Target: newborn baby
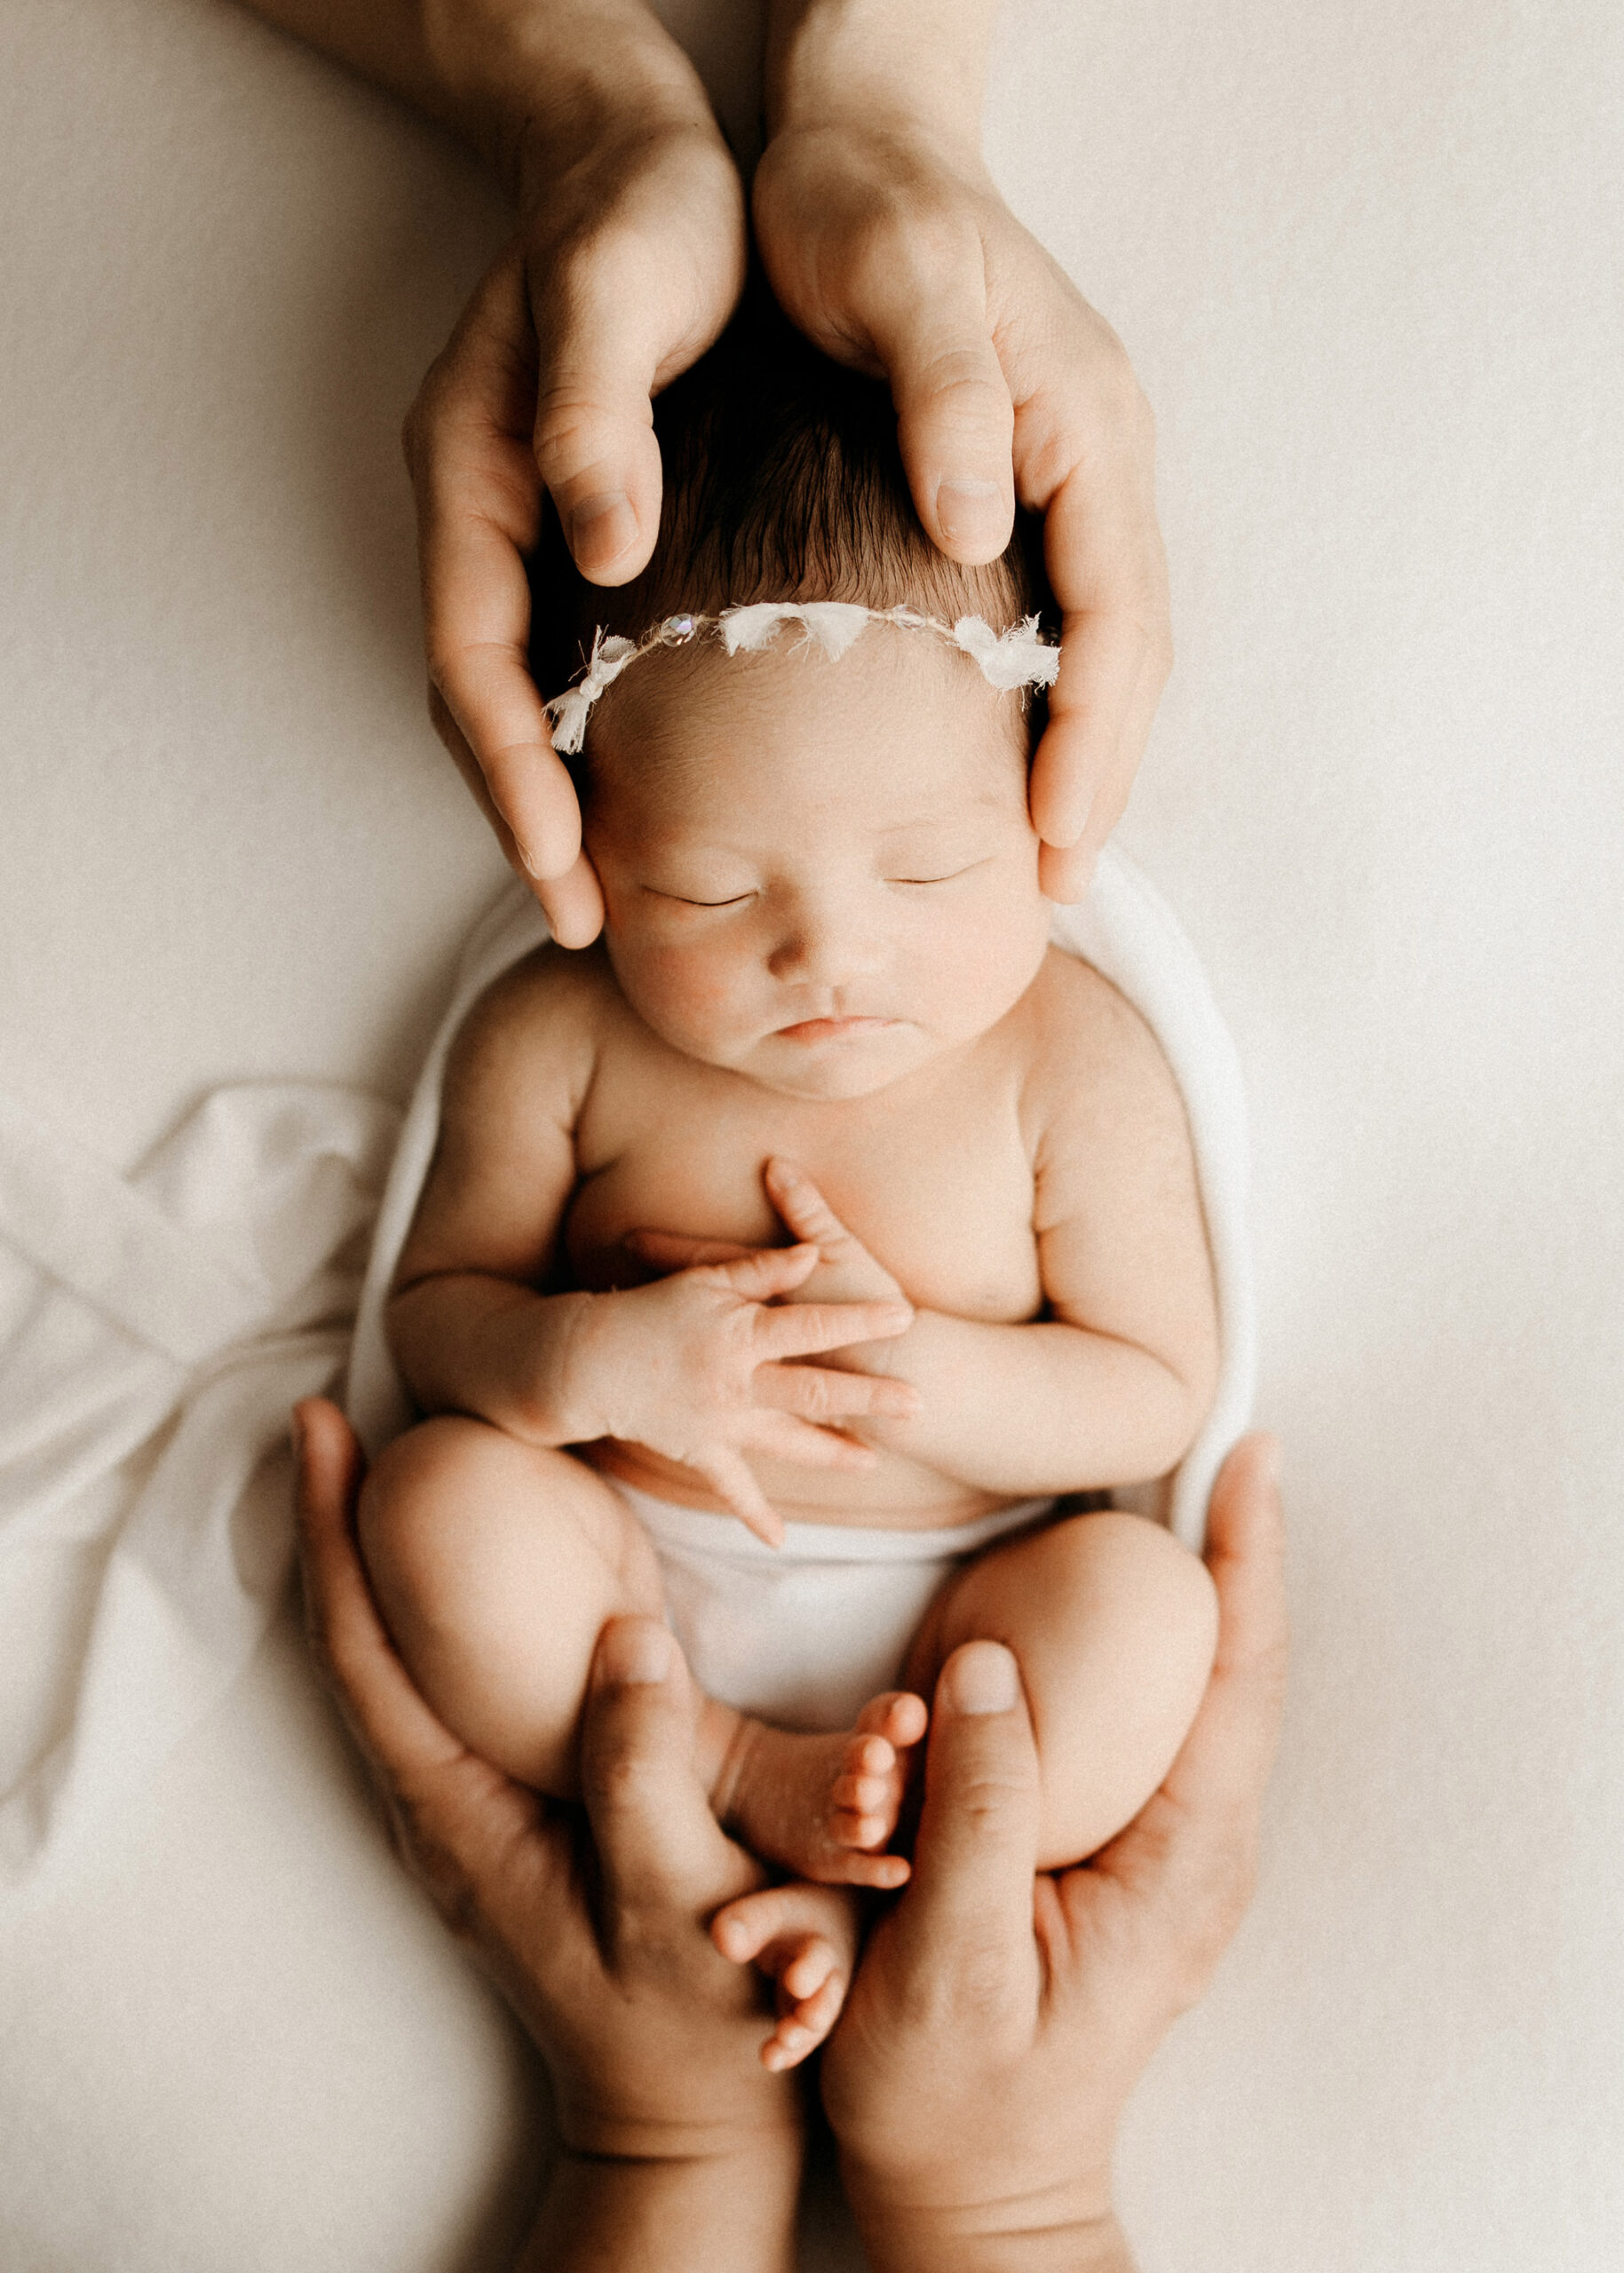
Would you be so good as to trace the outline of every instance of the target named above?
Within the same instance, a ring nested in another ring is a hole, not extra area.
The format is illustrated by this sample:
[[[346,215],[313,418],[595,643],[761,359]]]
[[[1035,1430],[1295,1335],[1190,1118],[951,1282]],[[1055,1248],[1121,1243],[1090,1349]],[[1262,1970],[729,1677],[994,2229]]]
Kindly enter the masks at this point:
[[[395,1360],[425,1420],[385,1451],[368,1480],[360,1533],[378,1599],[418,1686],[473,1750],[549,1794],[574,1794],[576,1730],[593,1645],[613,1615],[669,1612],[694,1662],[732,1667],[696,1704],[695,1754],[719,1820],[788,1880],[741,1899],[714,1921],[717,1946],[778,1983],[771,2065],[801,2059],[834,2022],[856,1946],[858,1889],[898,1886],[909,1866],[892,1844],[937,1667],[965,1639],[994,1636],[1017,1654],[1042,1760],[1042,1866],[1087,1857],[1136,1814],[1169,1766],[1205,1688],[1216,1635],[1215,1596],[1200,1560],[1140,1516],[1058,1509],[1056,1497],[1161,1476],[1178,1461],[1206,1413],[1216,1375],[1215,1297],[1182,1101],[1146,1026],[1090,967],[1050,946],[1026,779],[1043,652],[1020,626],[1044,595],[1024,535],[991,567],[966,570],[936,554],[913,515],[884,391],[828,365],[756,302],[658,407],[667,502],[651,567],[618,594],[554,579],[537,610],[596,655],[584,685],[553,706],[579,763],[585,839],[607,907],[598,946],[531,954],[480,999],[452,1050],[437,1149],[387,1312]],[[830,1680],[807,1684],[808,1617]]]

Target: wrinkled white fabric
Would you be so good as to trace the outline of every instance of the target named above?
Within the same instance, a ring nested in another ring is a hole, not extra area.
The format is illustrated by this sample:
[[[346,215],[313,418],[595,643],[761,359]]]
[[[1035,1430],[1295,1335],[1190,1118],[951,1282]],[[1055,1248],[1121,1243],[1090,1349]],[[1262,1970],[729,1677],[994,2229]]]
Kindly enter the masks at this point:
[[[285,1467],[265,1460],[286,1440],[289,1404],[329,1384],[344,1354],[359,1282],[358,1236],[370,1222],[400,1121],[393,1108],[360,1092],[315,1086],[250,1084],[215,1090],[132,1176],[122,1176],[20,1106],[0,1097],[0,1884],[37,1885],[86,1828],[132,1796],[245,1667],[273,1612],[287,1575],[291,1535]]]

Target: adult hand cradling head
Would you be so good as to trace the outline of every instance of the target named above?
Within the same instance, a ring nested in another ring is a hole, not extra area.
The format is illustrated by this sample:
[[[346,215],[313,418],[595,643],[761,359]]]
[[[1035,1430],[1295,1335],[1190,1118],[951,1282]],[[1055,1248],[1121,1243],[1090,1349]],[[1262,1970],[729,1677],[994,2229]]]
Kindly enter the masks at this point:
[[[880,2273],[971,2273],[1010,2263],[1121,2269],[1131,2262],[1110,2208],[1110,2155],[1122,2105],[1171,2019],[1200,1996],[1250,1895],[1262,1798],[1278,1735],[1286,1662],[1281,1517],[1270,1440],[1254,1436],[1232,1453],[1213,1495],[1208,1554],[1222,1613],[1217,1659],[1203,1706],[1164,1785],[1131,1826],[1081,1869],[1035,1879],[1036,1753],[1011,1657],[994,1643],[972,1642],[949,1659],[938,1685],[912,1881],[871,1935],[823,2065],[823,2097],[869,2259]],[[789,2263],[800,2133],[792,2088],[757,2061],[763,2023],[747,1973],[718,1957],[705,1929],[711,1913],[760,1879],[756,1865],[718,1831],[691,1767],[692,1699],[679,1652],[653,1620],[617,1620],[600,1646],[583,1726],[583,1796],[601,1866],[593,1909],[572,1818],[487,1767],[447,1731],[415,1691],[379,1621],[353,1546],[360,1452],[330,1404],[301,1406],[299,1531],[315,1648],[386,1802],[403,1857],[480,1953],[549,2059],[566,2150],[542,2214],[534,2261],[558,2269],[600,2261],[754,2273]]]
[[[649,401],[718,337],[743,287],[748,241],[745,191],[692,64],[641,0],[451,0],[379,9],[366,0],[252,0],[266,14],[450,123],[494,159],[518,204],[517,234],[478,288],[411,410],[405,441],[417,506],[432,717],[511,860],[539,896],[562,943],[585,945],[601,923],[602,899],[581,845],[577,803],[527,664],[530,601],[524,565],[550,493],[581,573],[601,585],[623,585],[646,565],[658,527],[662,479]],[[1170,663],[1166,569],[1153,500],[1153,423],[1119,340],[1004,205],[981,161],[979,125],[991,0],[931,8],[926,38],[912,0],[767,0],[765,148],[751,195],[756,243],[774,289],[795,322],[831,357],[889,380],[911,490],[924,530],[955,560],[988,562],[1009,543],[1015,499],[1044,517],[1047,571],[1062,614],[1064,659],[1029,784],[1050,897],[1080,899],[1099,848],[1122,811]]]

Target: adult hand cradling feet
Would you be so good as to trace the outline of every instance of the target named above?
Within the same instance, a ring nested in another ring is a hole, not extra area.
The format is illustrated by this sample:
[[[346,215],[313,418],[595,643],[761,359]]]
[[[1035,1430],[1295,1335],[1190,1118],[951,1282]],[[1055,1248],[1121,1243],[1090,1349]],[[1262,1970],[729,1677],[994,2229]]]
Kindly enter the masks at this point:
[[[705,1928],[716,1907],[763,1881],[760,1867],[720,1832],[692,1770],[693,1699],[678,1651],[656,1620],[616,1620],[601,1639],[583,1723],[582,1778],[590,1841],[577,1811],[553,1807],[479,1760],[441,1724],[413,1686],[381,1627],[353,1543],[353,1524],[362,1466],[353,1432],[331,1404],[311,1399],[298,1409],[300,1543],[312,1644],[384,1802],[396,1847],[455,1931],[478,1954],[542,2049],[551,2076],[563,2150],[524,2261],[556,2273],[614,2264],[670,2273],[779,2273],[793,2262],[792,2228],[802,2150],[800,2104],[788,2079],[768,2074],[758,2057],[765,2024],[752,1977],[717,1953]]]
[[[477,289],[414,405],[405,437],[418,513],[432,717],[511,861],[537,893],[562,944],[589,942],[603,916],[569,777],[559,763],[526,659],[530,604],[524,564],[549,490],[582,573],[598,584],[624,584],[646,565],[658,527],[661,475],[648,403],[718,336],[746,273],[745,194],[692,64],[638,0],[250,0],[264,13],[450,124],[493,159],[518,204],[518,233]],[[1081,897],[1097,851],[1123,808],[1170,661],[1165,566],[1153,508],[1152,422],[1119,341],[1004,205],[979,157],[983,67],[994,11],[986,0],[931,7],[926,39],[918,0],[768,0],[767,148],[754,185],[755,232],[774,288],[797,324],[834,358],[890,378],[914,498],[926,530],[955,559],[991,560],[1008,541],[1015,497],[1044,514],[1047,568],[1064,615],[1065,659],[1030,783],[1046,892],[1058,900]]]
[[[1220,1597],[1221,1639],[1206,1699],[1172,1770],[1138,1818],[1083,1867],[1034,1878],[1039,1808],[1038,1760],[1013,1656],[989,1641],[969,1643],[948,1661],[938,1684],[912,1880],[871,1935],[822,2065],[823,2101],[840,2146],[844,2179],[875,2273],[1005,2273],[1013,2267],[1121,2273],[1132,2263],[1112,2211],[1111,2158],[1118,2122],[1133,2086],[1170,2022],[1200,1996],[1250,1897],[1262,1799],[1278,1738],[1287,1660],[1281,1519],[1271,1441],[1255,1435],[1232,1453],[1213,1494],[1207,1557]]]
[[[875,2273],[1005,2273],[1012,2265],[1121,2273],[1132,2261],[1111,2209],[1110,2156],[1125,2100],[1167,2026],[1201,1993],[1246,1905],[1283,1697],[1286,1649],[1280,1510],[1269,1440],[1251,1437],[1231,1455],[1212,1499],[1208,1553],[1222,1616],[1217,1659],[1202,1708],[1165,1783],[1130,1827],[1083,1868],[1034,1880],[1038,1763],[1010,1656],[986,1641],[957,1651],[939,1683],[913,1881],[869,1937],[823,2064],[823,2093],[852,2202]],[[486,1766],[452,1737],[416,1693],[381,1628],[353,1541],[360,1460],[347,1423],[323,1400],[302,1406],[299,1525],[313,1644],[387,1806],[398,1848],[455,1928],[477,1950],[550,2061],[566,2149],[527,2261],[561,2272],[600,2263],[755,2273],[788,2264],[800,2142],[796,2099],[759,2062],[763,2022],[744,1969],[715,1954],[704,1921],[761,1882],[756,1865],[717,1830],[692,1771],[686,1681],[674,1650],[660,1681],[639,1653],[662,1638],[652,1620],[621,1620],[598,1659],[586,1715],[582,1778],[602,1873],[596,1928],[571,1818]]]

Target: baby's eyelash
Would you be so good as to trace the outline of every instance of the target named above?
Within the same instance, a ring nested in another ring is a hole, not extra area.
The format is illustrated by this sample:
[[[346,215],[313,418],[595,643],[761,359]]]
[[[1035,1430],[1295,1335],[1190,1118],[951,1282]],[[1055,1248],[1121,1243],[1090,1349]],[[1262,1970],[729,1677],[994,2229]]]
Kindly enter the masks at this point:
[[[918,876],[903,876],[888,879],[891,883],[904,885],[928,885],[954,881],[984,863],[971,862],[960,869],[937,876],[925,877]]]

